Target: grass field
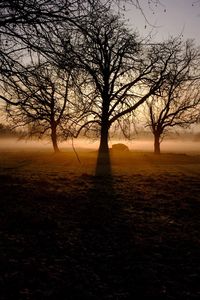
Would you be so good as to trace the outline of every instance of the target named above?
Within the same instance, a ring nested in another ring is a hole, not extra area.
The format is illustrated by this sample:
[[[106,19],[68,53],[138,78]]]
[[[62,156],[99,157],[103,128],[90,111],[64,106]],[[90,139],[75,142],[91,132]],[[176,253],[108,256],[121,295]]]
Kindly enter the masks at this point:
[[[157,156],[147,152],[132,152],[122,155],[111,153],[111,176],[95,176],[95,167],[97,155],[96,150],[78,150],[80,163],[71,149],[55,156],[49,149],[22,150],[11,150],[1,149],[0,162],[0,181],[1,187],[0,208],[0,299],[25,299],[29,300],[56,299],[139,299],[200,299],[200,293],[200,184],[200,155],[172,154],[167,153]]]

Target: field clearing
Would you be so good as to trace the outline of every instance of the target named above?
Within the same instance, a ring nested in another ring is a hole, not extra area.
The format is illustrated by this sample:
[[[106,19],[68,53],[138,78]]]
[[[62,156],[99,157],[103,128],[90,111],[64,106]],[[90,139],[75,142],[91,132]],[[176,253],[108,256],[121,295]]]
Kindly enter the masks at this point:
[[[157,156],[149,152],[132,151],[125,154],[111,153],[111,163],[112,175],[107,177],[95,176],[95,167],[97,156],[96,150],[77,149],[80,163],[72,150],[67,150],[55,156],[51,150],[42,148],[33,150],[12,148],[12,152],[1,148],[0,163],[1,204],[0,217],[0,290],[1,299],[37,299],[149,299],[199,299],[200,295],[199,283],[200,279],[200,237],[199,233],[200,223],[200,155],[196,152],[191,155],[180,153],[167,153]]]

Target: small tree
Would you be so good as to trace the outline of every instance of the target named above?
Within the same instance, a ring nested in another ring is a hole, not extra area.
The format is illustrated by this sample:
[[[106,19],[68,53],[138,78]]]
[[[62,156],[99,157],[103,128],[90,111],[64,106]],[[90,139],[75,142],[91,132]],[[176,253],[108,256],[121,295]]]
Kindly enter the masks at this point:
[[[177,126],[186,128],[197,121],[197,117],[199,113],[200,105],[199,87],[200,79],[200,72],[199,65],[200,53],[189,40],[185,43],[181,42],[170,41],[167,45],[167,50],[169,46],[174,49],[173,54],[168,65],[168,75],[163,77],[163,82],[161,86],[148,100],[146,104],[148,111],[147,122],[154,136],[154,153],[160,154],[160,144],[165,135],[168,130]]]
[[[19,72],[17,77],[12,75],[6,83],[4,96],[7,100],[7,112],[15,127],[29,125],[29,133],[33,135],[37,135],[41,136],[50,131],[51,140],[55,152],[59,152],[58,143],[58,136],[65,134],[66,137],[66,125],[70,118],[70,114],[72,115],[70,98],[71,78],[71,73],[68,73],[58,70],[47,63],[36,67],[30,66],[23,72]],[[10,104],[15,102],[14,98],[17,99],[17,106]]]

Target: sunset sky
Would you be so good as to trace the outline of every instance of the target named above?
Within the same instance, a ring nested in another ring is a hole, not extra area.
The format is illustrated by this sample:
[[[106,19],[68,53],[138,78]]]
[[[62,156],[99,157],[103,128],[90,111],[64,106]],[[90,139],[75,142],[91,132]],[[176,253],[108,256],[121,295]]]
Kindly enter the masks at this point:
[[[142,8],[150,24],[155,25],[155,29],[147,23],[141,13],[133,8],[127,6],[127,15],[130,20],[131,24],[137,28],[142,35],[147,35],[153,28],[153,35],[155,39],[161,41],[166,39],[171,36],[177,36],[182,34],[184,39],[191,38],[196,40],[196,44],[200,46],[200,1],[186,0],[161,0],[161,4],[156,7],[152,4],[152,11],[148,6],[143,4]],[[147,3],[147,1],[141,1],[141,3]]]

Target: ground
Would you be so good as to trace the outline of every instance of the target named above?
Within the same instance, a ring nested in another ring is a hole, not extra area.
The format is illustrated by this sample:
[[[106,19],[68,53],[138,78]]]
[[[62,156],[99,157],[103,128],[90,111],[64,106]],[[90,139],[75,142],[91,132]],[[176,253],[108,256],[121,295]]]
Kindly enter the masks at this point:
[[[111,157],[112,171],[111,176],[95,176],[96,151],[78,151],[80,163],[72,151],[66,151],[56,156],[49,150],[36,150],[1,151],[0,160],[0,181],[1,187],[0,208],[0,294],[2,300],[13,299],[26,299],[33,300],[48,299],[124,299],[200,299],[200,257],[199,253],[200,241],[199,231],[200,225],[200,155],[168,154],[156,155],[131,151],[123,155],[113,153]]]

